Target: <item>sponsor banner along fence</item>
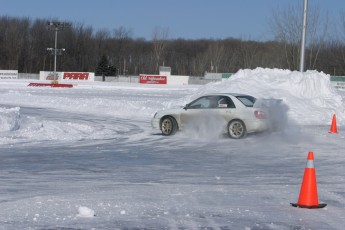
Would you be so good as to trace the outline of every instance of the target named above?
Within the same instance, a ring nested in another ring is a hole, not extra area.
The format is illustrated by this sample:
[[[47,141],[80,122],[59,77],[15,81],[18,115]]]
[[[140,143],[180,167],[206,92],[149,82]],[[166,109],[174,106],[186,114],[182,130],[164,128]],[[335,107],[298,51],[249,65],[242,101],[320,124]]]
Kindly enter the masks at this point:
[[[40,80],[48,80],[67,81],[94,81],[95,79],[94,73],[92,72],[56,72],[55,74],[52,72],[44,71],[40,71]]]
[[[156,75],[152,75],[140,74],[139,79],[139,83],[146,84],[167,84],[167,76]]]
[[[18,70],[0,70],[0,79],[18,79]]]
[[[154,75],[140,74],[139,77],[139,83],[146,84],[158,84],[177,85],[188,85],[189,83],[189,76],[173,75],[167,75],[169,76],[161,75]]]

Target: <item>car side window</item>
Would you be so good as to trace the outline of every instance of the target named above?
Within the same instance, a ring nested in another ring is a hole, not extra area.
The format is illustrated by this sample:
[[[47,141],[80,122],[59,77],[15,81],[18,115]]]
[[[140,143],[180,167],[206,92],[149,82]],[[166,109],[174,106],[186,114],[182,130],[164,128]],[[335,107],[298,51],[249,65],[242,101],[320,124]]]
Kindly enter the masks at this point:
[[[218,102],[218,107],[221,108],[235,108],[235,106],[232,100],[228,97],[223,96],[222,98],[221,96]]]
[[[211,109],[220,108],[235,108],[235,106],[233,102],[229,97],[223,96],[207,96],[197,99],[189,104],[187,105],[188,109],[198,109],[207,108]]]
[[[209,104],[209,99],[208,101],[207,97],[204,97],[200,98],[190,103],[188,106],[189,109],[196,109],[203,108],[207,108]]]
[[[219,96],[209,96],[208,99],[208,106],[206,107],[211,108],[218,108],[219,104],[218,105],[219,100]]]
[[[246,96],[248,95],[244,96],[237,96],[237,99],[242,102],[245,106],[249,107],[253,107],[254,104],[256,100],[254,97],[250,96]]]
[[[209,103],[208,108],[226,109],[227,108],[235,108],[235,106],[233,102],[229,97],[225,96],[210,96],[209,99]]]

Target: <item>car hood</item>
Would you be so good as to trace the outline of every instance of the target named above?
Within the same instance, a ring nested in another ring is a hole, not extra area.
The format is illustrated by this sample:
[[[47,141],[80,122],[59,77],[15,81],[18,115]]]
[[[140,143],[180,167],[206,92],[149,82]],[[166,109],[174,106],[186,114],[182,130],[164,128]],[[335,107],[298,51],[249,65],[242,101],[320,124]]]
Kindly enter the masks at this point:
[[[160,110],[156,112],[156,117],[161,117],[165,115],[172,115],[181,113],[181,112],[183,109],[183,107],[178,107],[180,108],[175,108]]]

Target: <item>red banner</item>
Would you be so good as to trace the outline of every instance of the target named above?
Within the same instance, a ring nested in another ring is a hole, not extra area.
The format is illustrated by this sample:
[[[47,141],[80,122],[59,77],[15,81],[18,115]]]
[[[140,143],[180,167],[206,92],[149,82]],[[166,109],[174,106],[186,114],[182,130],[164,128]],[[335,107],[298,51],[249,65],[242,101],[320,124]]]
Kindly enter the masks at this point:
[[[73,72],[64,72],[63,79],[74,80],[88,80],[89,77],[89,73],[85,72],[87,73]]]
[[[139,77],[139,83],[146,84],[167,84],[167,76],[153,75],[145,75],[141,74]]]

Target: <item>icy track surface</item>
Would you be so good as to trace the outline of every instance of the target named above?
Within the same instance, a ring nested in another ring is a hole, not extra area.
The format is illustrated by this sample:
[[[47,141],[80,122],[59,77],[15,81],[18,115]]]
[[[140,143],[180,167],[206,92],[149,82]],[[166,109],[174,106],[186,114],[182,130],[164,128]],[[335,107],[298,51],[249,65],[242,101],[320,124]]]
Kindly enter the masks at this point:
[[[226,137],[210,136],[206,133],[181,132],[172,137],[164,137],[150,127],[150,119],[157,110],[185,104],[191,98],[220,88],[224,91],[234,90],[229,85],[239,84],[238,76],[235,83],[212,84],[205,86],[145,86],[137,84],[103,83],[77,84],[73,89],[60,89],[27,87],[28,81],[2,81],[0,85],[0,229],[12,230],[23,229],[242,229],[246,230],[265,229],[344,229],[345,188],[344,127],[341,111],[337,104],[344,94],[324,86],[331,91],[324,97],[320,91],[317,102],[327,101],[331,95],[336,97],[332,110],[326,106],[314,109],[314,118],[308,109],[296,111],[299,101],[295,103],[296,93],[292,91],[291,96],[284,91],[280,96],[289,102],[289,123],[284,131],[257,135],[250,135],[241,140],[233,140]],[[294,208],[289,203],[297,202],[308,151],[314,151],[318,185],[319,202],[327,203],[326,208],[314,210]],[[328,133],[334,111],[339,111],[338,134]],[[257,70],[251,74],[265,74],[266,78],[276,76],[278,70]],[[312,108],[312,98],[304,102]],[[253,94],[259,93],[253,88]],[[305,112],[305,117],[298,116]]]

